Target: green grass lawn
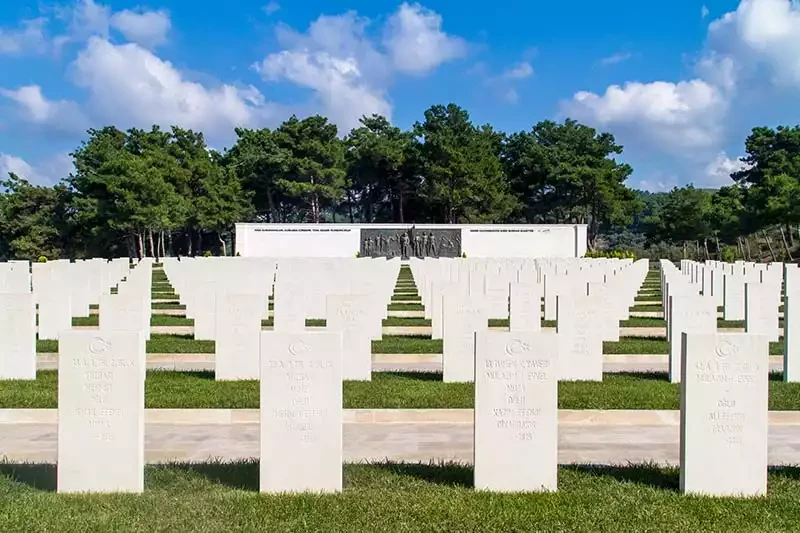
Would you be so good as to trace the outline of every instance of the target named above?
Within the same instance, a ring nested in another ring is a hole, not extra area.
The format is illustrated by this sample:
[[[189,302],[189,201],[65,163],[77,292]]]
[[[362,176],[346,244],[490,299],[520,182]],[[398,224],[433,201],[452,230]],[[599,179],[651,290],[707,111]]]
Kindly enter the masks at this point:
[[[423,304],[419,303],[390,303],[388,306],[388,310],[424,310]]]
[[[659,305],[634,305],[629,308],[630,312],[644,311],[651,312],[664,312],[663,306]]]
[[[193,326],[195,320],[186,318],[185,316],[161,315],[152,315],[150,323],[151,326]],[[89,317],[72,317],[72,326],[99,326],[99,315],[92,315]]]
[[[177,302],[172,302],[152,303],[151,306],[152,309],[180,309],[185,310],[185,306],[176,301]]]
[[[306,319],[304,324],[308,327],[326,327],[326,319]],[[262,327],[273,327],[274,323],[273,319],[266,319],[261,322]]]
[[[408,301],[406,300],[419,301],[421,297],[416,293],[411,293],[401,294],[395,293],[392,297],[392,301]]]
[[[343,386],[344,408],[402,409],[472,408],[474,399],[474,386],[470,383],[444,383],[440,372],[374,372],[372,382],[345,381]],[[559,409],[679,409],[680,385],[669,383],[666,373],[606,373],[602,382],[559,382]],[[145,387],[145,403],[147,408],[257,408],[259,404],[259,386],[257,380],[215,382],[213,372],[148,371]],[[0,408],[57,408],[57,371],[38,371],[36,381],[5,381],[0,389]],[[783,383],[781,374],[775,373],[770,376],[770,410],[800,410],[800,383]]]
[[[231,463],[176,463],[145,466],[145,492],[140,495],[55,495],[56,465],[0,464],[0,492],[3,496],[3,512],[0,517],[2,531],[29,531],[33,523],[38,531],[80,532],[89,531],[318,531],[322,532],[491,531],[564,531],[677,532],[700,531],[740,532],[800,530],[800,468],[786,467],[770,469],[766,498],[742,499],[683,496],[678,492],[679,470],[650,464],[611,466],[560,465],[557,493],[491,493],[472,489],[473,468],[455,463],[425,464],[385,462],[343,465],[344,492],[337,495],[262,495],[258,493],[259,465],[256,460]]]

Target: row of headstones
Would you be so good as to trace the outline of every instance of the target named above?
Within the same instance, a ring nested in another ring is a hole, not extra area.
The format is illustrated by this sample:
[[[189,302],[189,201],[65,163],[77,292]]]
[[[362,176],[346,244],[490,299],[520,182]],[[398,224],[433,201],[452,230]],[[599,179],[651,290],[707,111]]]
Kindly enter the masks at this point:
[[[186,305],[187,316],[194,319],[194,337],[199,340],[215,340],[216,380],[258,379],[259,340],[262,319],[269,317],[268,303],[269,295],[274,293],[274,331],[286,333],[304,332],[306,318],[326,318],[326,331],[342,333],[346,356],[342,375],[349,380],[371,380],[371,341],[381,339],[383,321],[399,269],[399,262],[382,259],[286,260],[201,260],[164,261],[165,272],[179,293],[180,301]],[[323,306],[319,308],[320,294]]]
[[[722,272],[723,300],[727,310],[742,307],[746,333],[765,337],[771,342],[779,342],[781,335],[779,306],[784,303],[784,326],[783,330],[784,348],[784,381],[800,381],[800,312],[791,310],[791,302],[800,301],[800,269],[795,265],[752,265],[752,270],[747,272],[748,265],[741,265],[744,271],[741,275],[729,273],[731,266],[739,270],[738,266],[725,264],[705,265],[687,261],[681,262],[682,270],[677,270],[671,262],[662,260],[661,265],[663,294],[669,346],[669,373],[671,382],[679,382],[681,377],[680,354],[680,340],[683,333],[713,333],[717,331],[717,315],[718,300],[714,295],[713,279],[717,272]]]
[[[767,491],[768,339],[750,334],[684,334],[682,340],[683,377],[681,387],[680,482],[683,492],[716,495],[762,495]],[[143,345],[140,335],[131,332],[101,333],[74,331],[63,334],[59,352],[58,492],[141,492],[144,487],[144,383],[141,378]],[[336,492],[342,490],[342,410],[343,345],[341,333],[323,332],[288,333],[266,332],[260,333],[260,490],[266,492]],[[557,334],[546,332],[484,332],[478,342],[484,347],[475,357],[474,487],[492,491],[552,491],[557,490],[559,341]]]
[[[781,286],[786,273],[797,272],[798,265],[794,264],[774,263],[751,263],[747,262],[727,263],[716,261],[707,261],[703,263],[687,260],[682,260],[680,264],[680,273],[687,278],[688,282],[699,287],[702,293],[713,298],[718,306],[723,306],[723,319],[733,321],[745,320],[745,285],[760,285],[765,296],[780,298]]]
[[[638,288],[636,281],[616,276],[633,264],[632,260],[569,258],[522,258],[464,259],[442,258],[421,260],[411,259],[410,265],[421,294],[422,301],[426,308],[426,317],[433,320],[434,338],[441,338],[439,329],[436,324],[438,311],[437,304],[445,287],[455,286],[463,293],[482,300],[491,318],[508,317],[508,283],[518,282],[527,285],[539,286],[544,302],[545,320],[556,320],[556,296],[560,294],[585,291],[587,283],[617,285],[627,290],[624,295],[632,300],[635,294],[630,295],[630,287]]]
[[[586,281],[599,278],[598,273],[589,274],[593,260],[585,260],[583,269],[575,268],[571,277],[565,270],[561,275],[545,274],[540,284],[531,271],[527,277],[520,270],[516,275],[524,280],[508,282],[504,292],[496,291],[499,299],[505,302],[505,317],[509,319],[509,331],[541,331],[542,301],[547,301],[545,290],[548,277],[559,280],[558,289],[551,293],[555,299],[558,338],[561,345],[561,358],[560,379],[602,381],[603,359],[603,341],[619,341],[619,321],[627,318],[629,308],[648,272],[648,261],[620,265],[620,269],[602,273],[604,282]],[[476,349],[476,334],[486,330],[489,318],[503,317],[499,311],[495,311],[480,289],[472,290],[470,281],[477,277],[483,280],[477,287],[485,286],[483,275],[469,271],[457,281],[434,281],[435,275],[428,271],[437,269],[436,261],[425,261],[430,267],[412,263],[415,279],[423,279],[429,295],[428,305],[432,322],[432,337],[443,339],[443,379],[447,382],[474,381],[473,355]]]
[[[72,306],[70,292],[59,289],[55,282],[70,284],[70,279],[59,275],[52,277],[54,285],[39,284],[39,292],[0,293],[0,380],[32,380],[36,378],[36,350],[37,338],[59,340],[64,333],[71,330],[74,310]],[[151,261],[142,261],[131,271],[125,264],[127,280],[118,284],[118,294],[100,294],[96,300],[99,304],[100,326],[104,331],[129,331],[140,333],[145,340],[149,339]],[[59,267],[53,271],[63,270],[68,273],[75,272],[70,268]]]

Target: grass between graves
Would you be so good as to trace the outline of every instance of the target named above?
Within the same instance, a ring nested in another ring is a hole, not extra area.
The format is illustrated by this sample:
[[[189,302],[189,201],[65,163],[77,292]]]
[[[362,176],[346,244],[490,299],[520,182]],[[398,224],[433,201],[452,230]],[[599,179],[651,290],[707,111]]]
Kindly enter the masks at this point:
[[[180,309],[185,310],[186,307],[178,302],[161,302],[157,303],[152,303],[151,306],[152,309]]]
[[[397,335],[384,335],[382,340],[372,341],[372,354],[412,354],[443,353],[443,343],[441,339],[433,339],[428,335],[401,336]],[[202,341],[194,340],[191,335],[173,335],[153,334],[147,344],[147,353],[214,353],[215,347],[214,341]],[[667,354],[669,350],[668,343],[664,337],[621,337],[619,342],[603,342],[603,354]],[[41,353],[54,353],[58,351],[58,341],[41,340],[37,341],[37,351]],[[783,338],[778,342],[770,343],[770,355],[782,355],[784,348]],[[552,327],[548,321],[543,321],[544,327]],[[310,325],[314,325],[313,320]]]
[[[473,468],[455,463],[423,464],[387,462],[343,465],[343,494],[301,494],[263,495],[258,493],[259,465],[256,460],[230,463],[177,463],[145,466],[145,492],[140,495],[55,495],[56,465],[30,464],[0,464],[0,494],[3,498],[0,528],[5,531],[27,531],[34,523],[37,530],[72,532],[95,531],[323,531],[351,532],[460,531],[643,531],[664,532],[709,531],[741,532],[762,531],[797,531],[800,527],[800,469],[791,467],[770,468],[767,497],[743,499],[684,496],[678,492],[679,470],[647,463],[616,466],[560,465],[557,493],[494,493],[473,490]]]
[[[419,303],[392,303],[388,305],[388,310],[424,310],[423,304]]]
[[[193,326],[195,321],[184,316],[162,315],[152,315],[150,323],[151,326],[170,326],[174,327],[181,326]],[[99,315],[92,315],[88,317],[72,317],[72,326],[76,327],[85,326],[99,326]]]
[[[470,383],[444,383],[440,372],[374,372],[370,382],[345,381],[343,385],[343,404],[345,408],[397,409],[402,408],[415,409],[472,408],[474,403],[474,385]],[[559,382],[559,409],[616,409],[671,410],[680,409],[680,386],[669,382],[666,373],[606,373],[602,382]],[[145,387],[145,405],[149,408],[226,408],[230,409],[259,408],[259,388],[257,380],[215,382],[213,372],[148,371]],[[36,381],[5,381],[0,389],[0,408],[57,408],[57,371],[38,371]],[[800,384],[783,382],[781,373],[772,373],[769,384],[769,409],[774,410],[800,410]]]

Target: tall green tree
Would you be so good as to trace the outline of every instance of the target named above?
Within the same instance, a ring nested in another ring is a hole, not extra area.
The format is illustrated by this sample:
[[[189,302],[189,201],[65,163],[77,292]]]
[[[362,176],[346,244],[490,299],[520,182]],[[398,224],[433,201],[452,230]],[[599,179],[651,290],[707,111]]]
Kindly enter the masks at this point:
[[[511,186],[520,201],[520,216],[528,222],[588,223],[589,247],[594,248],[602,224],[622,225],[631,223],[633,214],[642,208],[637,196],[624,185],[632,170],[629,165],[616,162],[613,156],[622,153],[622,148],[610,133],[598,133],[593,129],[568,118],[563,124],[547,120],[536,124],[530,132],[521,132],[509,136],[504,153],[504,162]]]
[[[0,181],[0,189],[4,190],[0,197],[0,220],[2,224],[0,231],[0,241],[5,249],[6,257],[14,259],[24,259],[36,261],[40,255],[52,259],[66,257],[66,252],[61,237],[65,230],[67,215],[65,206],[66,190],[62,186],[50,187],[33,185],[25,179],[11,172],[7,180]]]
[[[316,115],[300,120],[293,116],[278,127],[274,132],[276,143],[288,156],[281,175],[274,181],[276,185],[301,211],[305,211],[310,222],[320,222],[324,208],[334,206],[342,199],[345,187],[344,148],[342,141],[338,138],[336,125],[328,122],[327,118]]]
[[[360,119],[361,127],[352,130],[345,140],[345,160],[351,200],[357,200],[362,212],[363,220],[367,222],[381,221],[406,222],[408,203],[417,197],[421,179],[412,162],[411,151],[414,140],[410,132],[405,132],[390,123],[385,117],[373,115]]]
[[[505,177],[498,151],[498,134],[489,126],[477,127],[472,123],[466,110],[454,104],[446,106],[436,105],[425,111],[425,121],[414,125],[414,135],[420,139],[418,150],[424,178],[423,192],[429,201],[433,220],[447,223],[468,222],[505,222],[517,205]]]

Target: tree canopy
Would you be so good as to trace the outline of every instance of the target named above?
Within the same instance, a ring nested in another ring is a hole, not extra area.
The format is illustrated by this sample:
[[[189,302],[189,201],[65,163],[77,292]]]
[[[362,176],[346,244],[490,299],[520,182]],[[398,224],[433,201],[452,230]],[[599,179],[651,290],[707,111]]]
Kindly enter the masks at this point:
[[[619,160],[624,150],[613,136],[570,119],[560,122],[544,120],[523,131],[507,134],[487,124],[476,124],[464,108],[450,104],[429,107],[420,121],[405,131],[380,115],[363,116],[358,126],[346,134],[322,116],[291,117],[275,128],[235,129],[236,142],[221,154],[209,149],[202,133],[177,127],[121,130],[113,126],[89,130],[84,141],[72,153],[74,171],[52,187],[31,185],[23,176],[12,175],[0,183],[0,257],[17,258],[187,254],[194,255],[210,249],[222,254],[230,253],[236,221],[303,222],[494,223],[587,223],[590,248],[630,246],[677,246],[685,254],[719,256],[725,246],[734,247],[739,257],[750,257],[750,236],[757,236],[777,259],[781,247],[790,258],[800,217],[800,127],[754,128],[745,142],[744,169],[733,174],[730,185],[714,192],[685,186],[663,194],[631,190],[626,183],[634,169]],[[773,246],[772,240],[779,231],[782,246]]]

